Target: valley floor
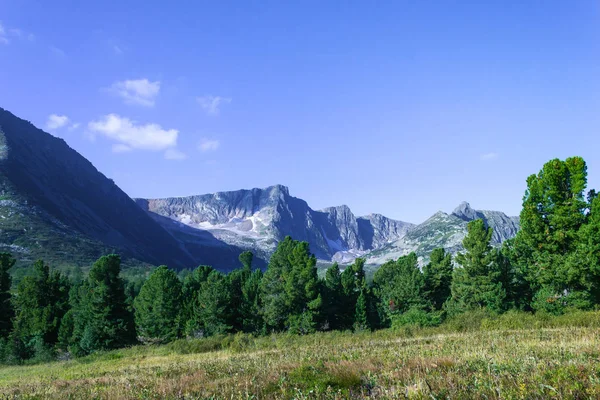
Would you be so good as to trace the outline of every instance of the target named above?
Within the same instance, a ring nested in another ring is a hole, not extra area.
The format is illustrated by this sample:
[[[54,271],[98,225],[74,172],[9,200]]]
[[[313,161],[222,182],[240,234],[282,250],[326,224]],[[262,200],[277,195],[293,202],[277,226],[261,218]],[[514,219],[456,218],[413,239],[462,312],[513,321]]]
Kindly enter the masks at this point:
[[[383,331],[372,333],[323,333],[301,337],[278,335],[256,339],[241,335],[226,338],[176,342],[166,346],[138,347],[99,354],[82,359],[35,365],[0,368],[0,392],[8,398],[24,398],[175,399],[217,398],[236,399],[339,399],[354,398],[399,399],[405,398],[454,399],[477,398],[500,399],[567,399],[600,398],[600,329],[596,327],[561,327],[552,328],[482,331],[437,334],[433,331],[403,332]]]

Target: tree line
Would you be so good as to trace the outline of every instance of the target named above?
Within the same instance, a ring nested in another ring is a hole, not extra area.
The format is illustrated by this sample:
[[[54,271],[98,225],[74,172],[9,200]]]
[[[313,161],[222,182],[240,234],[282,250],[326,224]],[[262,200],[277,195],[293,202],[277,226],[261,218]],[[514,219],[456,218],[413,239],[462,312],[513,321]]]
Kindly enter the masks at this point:
[[[492,229],[481,219],[469,222],[463,243],[464,251],[454,257],[441,248],[433,250],[427,263],[420,268],[417,255],[413,253],[385,263],[375,273],[370,283],[365,277],[365,260],[360,258],[342,269],[337,263],[328,268],[323,278],[318,278],[315,258],[306,243],[287,237],[279,243],[264,272],[252,267],[253,255],[249,251],[240,254],[240,268],[226,274],[204,265],[180,275],[165,266],[157,267],[138,289],[120,277],[120,256],[107,255],[96,261],[85,279],[72,280],[38,260],[30,273],[11,291],[10,270],[16,262],[9,253],[0,253],[0,360],[13,363],[29,360],[47,360],[63,355],[78,356],[140,343],[151,344],[165,343],[181,338],[195,338],[239,332],[262,335],[278,332],[304,334],[327,330],[370,330],[407,325],[431,326],[463,313],[480,309],[499,314],[512,309],[560,315],[570,309],[592,309],[600,306],[600,200],[594,190],[587,191],[587,166],[581,157],[573,157],[563,161],[556,159],[545,164],[540,173],[529,176],[520,219],[521,227],[515,238],[505,241],[500,248],[491,247]]]

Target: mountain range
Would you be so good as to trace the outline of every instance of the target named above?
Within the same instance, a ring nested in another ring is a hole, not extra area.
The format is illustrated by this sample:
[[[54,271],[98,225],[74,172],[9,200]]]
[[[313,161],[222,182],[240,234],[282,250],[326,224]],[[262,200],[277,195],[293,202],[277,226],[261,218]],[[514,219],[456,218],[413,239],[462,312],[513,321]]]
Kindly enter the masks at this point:
[[[263,189],[242,190],[186,197],[155,199],[136,199],[137,204],[188,248],[198,241],[203,240],[202,235],[209,231],[213,238],[237,247],[251,250],[264,260],[274,251],[277,243],[288,235],[296,239],[309,242],[311,250],[319,260],[345,263],[353,261],[358,256],[365,257],[368,263],[378,265],[392,258],[396,259],[413,251],[424,261],[435,247],[443,247],[453,253],[460,252],[469,221],[482,218],[493,229],[492,244],[498,245],[515,235],[519,227],[518,219],[497,211],[475,210],[466,202],[461,203],[450,215],[440,211],[419,225],[391,219],[379,214],[356,217],[347,205],[314,210],[303,200],[291,196],[287,187],[276,185]]]
[[[275,185],[264,189],[242,190],[186,197],[158,199],[136,199],[137,204],[188,248],[198,241],[204,240],[204,233],[209,232],[215,239],[241,248],[253,250],[263,261],[274,251],[278,241],[289,235],[295,239],[309,242],[311,250],[318,259],[342,261],[352,259],[384,244],[402,237],[414,226],[409,223],[394,220],[375,214],[356,218],[348,206],[331,207],[321,210],[312,210],[305,201],[290,195],[288,188],[282,185]]]
[[[309,242],[311,250],[322,262],[350,262],[358,256],[365,257],[369,264],[376,265],[414,251],[425,261],[433,248],[443,247],[454,253],[460,250],[468,221],[482,217],[493,230],[493,244],[497,245],[516,234],[519,227],[518,219],[497,211],[481,211],[472,209],[467,202],[462,203],[450,214],[438,212],[424,222],[417,225],[374,214],[356,217],[346,205],[314,210],[303,200],[290,195],[288,188],[282,185],[193,196],[156,199],[132,199],[64,141],[45,132],[0,107],[0,250],[10,250],[22,264],[30,263],[37,258],[43,258],[54,266],[78,265],[84,268],[101,255],[110,252],[120,252],[127,264],[166,264],[174,268],[189,268],[201,264],[212,265],[224,271],[238,267],[237,257],[244,249],[255,252],[257,266],[263,267],[279,241],[289,235],[295,239]]]

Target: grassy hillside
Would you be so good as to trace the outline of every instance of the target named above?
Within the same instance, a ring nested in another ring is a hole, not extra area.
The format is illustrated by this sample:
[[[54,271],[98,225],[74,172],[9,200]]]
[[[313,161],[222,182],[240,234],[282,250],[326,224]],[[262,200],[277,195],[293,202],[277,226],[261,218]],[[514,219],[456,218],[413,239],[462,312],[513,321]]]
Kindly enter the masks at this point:
[[[31,205],[26,199],[15,191],[13,186],[0,169],[0,251],[10,251],[17,260],[17,264],[11,271],[16,285],[24,275],[30,272],[29,268],[36,260],[41,259],[54,268],[67,273],[72,273],[76,268],[80,268],[85,274],[95,261],[103,255],[119,252],[116,248],[104,245],[100,241],[89,238],[62,223],[57,219],[52,217],[39,207]],[[138,274],[140,269],[146,272],[151,269],[151,265],[128,256],[123,256],[122,262],[124,270],[131,269],[130,275]]]
[[[192,398],[263,399],[280,398],[312,399],[375,398],[380,399],[413,398],[568,399],[600,398],[600,312],[589,312],[560,317],[541,317],[513,312],[492,320],[470,315],[437,328],[365,333],[325,333],[303,336],[277,335],[257,338],[241,335],[175,342],[165,346],[137,347],[94,355],[81,359],[36,365],[0,368],[0,392],[15,398],[187,399]]]

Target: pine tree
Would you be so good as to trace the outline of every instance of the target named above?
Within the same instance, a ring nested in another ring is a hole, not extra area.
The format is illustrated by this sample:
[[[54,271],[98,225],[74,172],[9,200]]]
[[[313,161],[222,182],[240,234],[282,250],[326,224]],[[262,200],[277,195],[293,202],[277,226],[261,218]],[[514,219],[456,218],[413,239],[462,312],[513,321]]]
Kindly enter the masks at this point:
[[[345,294],[344,294],[342,286],[340,269],[338,264],[335,263],[327,269],[324,282],[323,283],[324,307],[325,321],[329,324],[329,328],[334,330],[341,329],[342,319],[342,308]]]
[[[435,310],[441,310],[443,305],[450,296],[451,292],[450,290],[453,270],[451,254],[447,254],[443,248],[435,248],[430,255],[430,262],[424,266],[423,270],[424,284],[424,292]]]
[[[34,357],[36,349],[44,348],[51,349],[57,342],[61,320],[69,308],[69,291],[70,285],[68,279],[57,271],[51,272],[49,267],[40,260],[33,265],[33,274],[22,279],[17,288],[17,295],[14,300],[16,314],[14,322],[13,339],[21,342],[20,348],[22,352],[19,357],[24,359]]]
[[[81,310],[80,294],[84,285],[88,284],[83,280],[76,282],[71,281],[71,287],[69,293],[69,304],[70,308],[63,317],[60,324],[58,336],[57,349],[65,352],[70,350],[75,354],[83,354],[79,346],[78,339],[75,335],[75,314]]]
[[[7,338],[12,329],[12,319],[14,315],[14,310],[11,301],[11,295],[10,291],[11,285],[11,278],[9,271],[14,265],[16,261],[10,253],[2,252],[0,255],[0,338]]]
[[[197,306],[198,296],[202,283],[206,281],[209,275],[214,269],[209,266],[198,266],[193,272],[186,276],[183,282],[182,293],[182,304],[180,320],[183,327],[184,334],[191,337],[195,337],[201,334],[202,328],[195,315],[195,310]]]
[[[58,335],[57,343],[56,346],[58,350],[67,351],[74,341],[73,337],[74,331],[74,312],[72,308],[62,317],[60,325]]]
[[[232,331],[231,320],[231,314],[232,310],[231,303],[231,294],[229,280],[220,272],[213,270],[208,276],[206,281],[202,282],[198,295],[198,299],[194,309],[195,318],[202,330],[203,335],[208,336],[227,333]]]
[[[563,161],[556,159],[547,162],[538,174],[529,176],[527,180],[527,189],[523,201],[523,207],[520,217],[521,228],[515,239],[515,262],[526,270],[526,277],[534,291],[544,293],[545,299],[536,296],[542,305],[559,299],[565,305],[571,302],[570,297],[576,302],[584,299],[583,303],[589,306],[591,302],[590,293],[571,278],[578,275],[578,270],[588,269],[575,255],[577,250],[583,250],[580,245],[582,238],[579,232],[586,222],[586,215],[590,205],[586,200],[584,194],[587,184],[587,165],[581,157],[572,157]]]
[[[371,328],[369,317],[368,308],[369,308],[368,303],[369,297],[368,292],[368,288],[365,279],[363,278],[360,285],[360,290],[359,295],[356,302],[354,316],[354,322],[353,327],[355,331],[362,330],[366,330]]]
[[[500,249],[494,249],[494,253],[493,258],[499,274],[498,280],[501,284],[506,296],[504,302],[506,308],[514,308],[528,311],[532,311],[531,304],[533,293],[530,285],[526,279],[526,271],[515,259],[516,246],[515,245],[515,238],[504,241]]]
[[[271,257],[268,266],[261,283],[261,293],[262,313],[267,331],[282,331],[285,327],[285,323],[290,312],[286,300],[284,285],[285,279],[291,269],[291,264],[289,260],[292,251],[295,246],[295,242],[288,235],[284,240],[280,242]]]
[[[495,255],[490,244],[492,233],[492,228],[486,228],[484,220],[478,219],[470,222],[467,227],[468,233],[462,242],[466,252],[457,254],[456,261],[461,267],[454,270],[454,274],[451,287],[452,296],[448,305],[448,310],[453,314],[476,308],[485,308],[492,311],[499,312],[504,308],[505,293],[499,280],[500,276],[495,260]]]
[[[229,319],[226,324],[231,326],[232,332],[243,331],[243,325],[245,309],[243,288],[251,272],[250,269],[245,267],[234,270],[227,274],[226,277],[230,293],[230,308]]]
[[[135,316],[137,331],[141,341],[147,343],[163,343],[171,341],[179,336],[180,328],[180,314],[182,285],[175,272],[164,266],[156,268],[142,286],[140,292],[135,298],[134,302]]]
[[[365,258],[356,258],[354,263],[348,266],[341,275],[341,280],[342,292],[338,302],[340,302],[339,325],[340,329],[351,329],[353,326],[355,318],[354,314],[358,298],[362,289],[362,282],[365,277],[364,266],[365,262]]]
[[[258,304],[255,294],[252,289],[252,285],[248,286],[246,285],[252,274],[252,269],[253,253],[249,251],[245,251],[240,254],[238,258],[243,267],[230,272],[227,276],[231,290],[231,320],[229,323],[232,327],[233,331],[243,331],[248,329],[248,324],[254,326],[257,324],[253,320],[258,315],[250,315],[257,312],[253,307]],[[256,276],[253,278],[256,280]]]
[[[240,254],[238,258],[242,265],[243,269],[244,269],[250,272],[252,269],[253,253],[249,251],[245,251]]]
[[[595,304],[600,304],[600,197],[596,197],[594,193],[590,198],[589,214],[587,216],[586,223],[580,229],[578,233],[578,241],[576,249],[566,261],[565,276],[565,282],[570,292],[570,305],[581,308],[590,308]]]
[[[410,254],[399,258],[396,262],[389,262],[381,266],[374,276],[374,284],[383,309],[384,315],[387,320],[391,320],[411,309],[423,309],[427,308],[428,304],[424,294],[425,284],[423,275],[418,266],[418,259],[415,253]]]
[[[136,336],[133,313],[126,304],[126,298],[124,281],[119,277],[120,269],[120,257],[116,255],[108,255],[100,258],[91,269],[87,280],[79,288],[78,298],[74,305],[73,319],[74,323],[72,348],[76,354],[88,354],[95,351],[118,348],[135,343]]]
[[[316,259],[309,251],[308,243],[295,241],[288,236],[280,243],[271,258],[266,272],[263,277],[261,284],[261,292],[262,312],[267,330],[281,331],[286,330],[299,333],[306,333],[314,331],[320,316],[322,301],[319,291],[319,285],[316,268]]]
[[[245,332],[261,332],[263,329],[263,320],[260,311],[261,307],[260,298],[260,287],[263,275],[262,270],[258,269],[251,273],[247,280],[243,283],[242,292],[243,303],[242,314],[243,318],[242,323],[242,330]]]
[[[319,289],[319,284],[316,266],[316,257],[310,253],[308,242],[296,242],[290,257],[291,268],[289,273],[285,278],[285,284],[286,302],[290,313],[288,316],[287,326],[291,332],[304,334],[314,332],[321,316],[322,298]]]

